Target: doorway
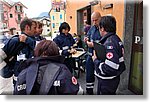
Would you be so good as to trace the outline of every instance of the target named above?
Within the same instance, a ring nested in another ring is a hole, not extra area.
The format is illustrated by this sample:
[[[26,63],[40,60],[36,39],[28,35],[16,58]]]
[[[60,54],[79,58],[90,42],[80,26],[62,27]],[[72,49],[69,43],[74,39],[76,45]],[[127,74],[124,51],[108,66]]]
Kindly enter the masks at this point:
[[[78,35],[82,35],[84,32],[84,20],[87,20],[91,26],[91,6],[87,6],[78,10],[77,11],[77,33]]]

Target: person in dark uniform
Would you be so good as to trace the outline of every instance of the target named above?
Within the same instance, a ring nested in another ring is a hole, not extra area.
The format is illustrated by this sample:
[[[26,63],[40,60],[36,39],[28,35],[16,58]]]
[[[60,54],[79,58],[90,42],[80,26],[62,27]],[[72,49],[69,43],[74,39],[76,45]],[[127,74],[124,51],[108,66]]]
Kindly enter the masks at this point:
[[[25,61],[20,67],[25,67],[25,69],[19,74],[17,83],[15,89],[15,94],[19,95],[20,94],[25,94],[30,95],[28,94],[35,95],[70,95],[83,94],[77,92],[81,92],[81,86],[79,89],[79,85],[76,78],[73,76],[72,75],[68,68],[63,64],[64,58],[64,57],[59,54],[59,49],[56,43],[52,41],[48,40],[42,40],[36,47],[34,52],[35,58]]]
[[[4,59],[3,64],[5,66],[0,66],[5,68],[2,68],[1,73],[2,76],[8,78],[6,77],[11,77],[14,73],[14,85],[18,75],[22,69],[18,69],[18,67],[21,63],[22,61],[27,59],[33,57],[33,53],[35,45],[34,35],[36,34],[36,22],[31,19],[25,19],[21,22],[20,26],[21,32],[22,30],[21,35],[17,35],[13,37],[10,39],[9,40],[2,49],[2,50],[4,54],[2,55],[6,56],[2,58]],[[8,66],[10,67],[7,67]]]
[[[40,41],[46,39],[42,36],[41,35],[43,31],[43,23],[39,21],[36,21],[37,25],[36,30],[35,40],[39,42]]]
[[[60,25],[59,29],[60,35],[59,35],[55,38],[52,40],[58,45],[59,49],[60,47],[61,55],[65,56],[65,60],[64,63],[69,69],[72,74],[73,72],[73,68],[75,68],[75,61],[72,57],[71,55],[74,53],[76,53],[76,50],[72,48],[75,43],[75,42],[72,36],[69,32],[70,31],[70,27],[68,23],[64,22]]]
[[[93,20],[93,25],[90,29],[87,34],[87,37],[84,38],[84,42],[88,45],[88,49],[87,53],[88,55],[86,61],[86,94],[90,94],[89,95],[93,94],[94,83],[95,79],[94,72],[94,64],[92,58],[94,48],[93,47],[93,41],[99,41],[101,38],[99,31],[98,26],[101,16],[99,12],[93,12],[91,16],[92,22]]]
[[[98,60],[96,54],[92,57],[95,65],[95,74],[97,77],[98,81],[97,94],[100,95],[100,94],[105,95],[115,95],[120,81],[120,77],[121,73],[125,70],[125,66],[123,54],[124,54],[124,49],[123,44],[119,37],[117,36],[116,31],[116,21],[114,17],[112,16],[103,16],[99,24],[99,30],[102,37],[102,40],[101,38],[100,43],[104,45],[106,50],[106,59],[104,61]],[[101,53],[100,51],[99,53]]]

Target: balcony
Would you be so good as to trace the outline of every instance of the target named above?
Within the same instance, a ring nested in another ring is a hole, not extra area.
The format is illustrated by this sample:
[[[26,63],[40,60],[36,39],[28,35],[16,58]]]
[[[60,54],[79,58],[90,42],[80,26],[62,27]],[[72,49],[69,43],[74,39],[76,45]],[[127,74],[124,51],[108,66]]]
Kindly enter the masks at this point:
[[[15,10],[15,13],[19,14],[17,13],[21,14],[24,12],[21,10]]]

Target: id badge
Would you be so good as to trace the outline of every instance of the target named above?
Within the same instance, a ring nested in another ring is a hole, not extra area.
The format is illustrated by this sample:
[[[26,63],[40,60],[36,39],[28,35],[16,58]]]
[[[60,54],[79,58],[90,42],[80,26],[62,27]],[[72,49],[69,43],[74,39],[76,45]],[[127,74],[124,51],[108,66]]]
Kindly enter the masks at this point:
[[[21,55],[17,55],[17,61],[26,60],[25,54],[19,54]]]
[[[62,48],[62,50],[66,50],[70,48],[67,46],[66,46]]]

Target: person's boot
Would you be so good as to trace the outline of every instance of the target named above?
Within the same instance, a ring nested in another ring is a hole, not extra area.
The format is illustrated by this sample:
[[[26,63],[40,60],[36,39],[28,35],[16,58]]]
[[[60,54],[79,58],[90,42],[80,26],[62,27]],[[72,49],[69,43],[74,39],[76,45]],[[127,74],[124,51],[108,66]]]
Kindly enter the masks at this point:
[[[86,95],[93,95],[93,88],[86,88]]]

